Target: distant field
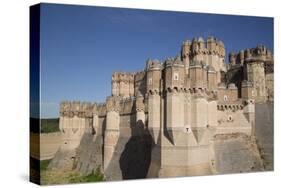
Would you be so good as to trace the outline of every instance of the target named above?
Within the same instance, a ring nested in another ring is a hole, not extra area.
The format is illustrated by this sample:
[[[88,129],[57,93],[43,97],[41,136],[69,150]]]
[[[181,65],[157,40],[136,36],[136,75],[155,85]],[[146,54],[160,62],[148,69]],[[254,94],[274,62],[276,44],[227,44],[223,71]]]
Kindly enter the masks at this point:
[[[30,131],[34,133],[39,133],[40,123],[41,125],[41,133],[48,133],[59,132],[59,118],[45,119],[40,119],[42,120],[35,118],[30,118]]]
[[[59,118],[55,118],[53,119],[41,119],[41,133],[48,133],[55,132],[59,132]]]

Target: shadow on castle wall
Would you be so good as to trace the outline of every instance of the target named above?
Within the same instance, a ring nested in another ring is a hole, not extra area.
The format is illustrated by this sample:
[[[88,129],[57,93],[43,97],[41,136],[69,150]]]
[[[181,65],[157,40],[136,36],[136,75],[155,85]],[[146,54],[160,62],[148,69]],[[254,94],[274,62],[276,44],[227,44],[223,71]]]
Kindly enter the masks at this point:
[[[120,168],[122,172],[122,179],[135,179],[146,178],[150,164],[151,160],[152,139],[147,128],[141,120],[139,120],[136,124],[135,126],[131,126],[132,135],[126,144],[124,150],[121,155],[120,158],[119,162]]]

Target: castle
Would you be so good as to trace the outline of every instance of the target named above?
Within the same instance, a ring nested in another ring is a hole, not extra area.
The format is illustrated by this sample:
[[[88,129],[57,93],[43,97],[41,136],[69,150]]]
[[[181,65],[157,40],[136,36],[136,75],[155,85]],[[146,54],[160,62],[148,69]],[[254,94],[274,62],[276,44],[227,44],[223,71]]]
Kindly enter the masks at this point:
[[[273,100],[273,55],[266,47],[259,45],[255,48],[242,50],[237,53],[229,53],[229,64],[225,63],[225,48],[223,42],[213,37],[209,37],[206,41],[201,37],[183,42],[180,55],[173,58],[169,58],[162,62],[158,60],[147,60],[145,70],[138,72],[113,72],[112,77],[112,95],[107,97],[106,103],[98,103],[62,102],[60,106],[60,129],[62,133],[62,142],[58,153],[51,163],[50,167],[62,167],[68,164],[69,168],[76,169],[82,172],[89,173],[92,169],[100,167],[108,179],[118,180],[123,179],[153,177],[168,177],[212,174],[216,174],[214,154],[211,149],[215,135],[224,135],[238,133],[244,134],[255,140],[255,103],[262,103]]]

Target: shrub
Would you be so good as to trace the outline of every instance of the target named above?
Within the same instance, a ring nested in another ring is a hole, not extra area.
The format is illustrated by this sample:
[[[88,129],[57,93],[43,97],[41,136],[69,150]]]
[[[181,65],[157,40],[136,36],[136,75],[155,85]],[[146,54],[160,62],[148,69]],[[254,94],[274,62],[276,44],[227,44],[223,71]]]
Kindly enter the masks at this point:
[[[40,163],[40,172],[46,171],[49,164],[51,160],[41,160]]]
[[[99,166],[96,170],[94,170],[89,174],[85,176],[81,175],[82,174],[77,173],[70,175],[69,180],[70,178],[69,182],[72,183],[90,182],[96,182],[103,181],[105,180],[104,176],[101,171]]]

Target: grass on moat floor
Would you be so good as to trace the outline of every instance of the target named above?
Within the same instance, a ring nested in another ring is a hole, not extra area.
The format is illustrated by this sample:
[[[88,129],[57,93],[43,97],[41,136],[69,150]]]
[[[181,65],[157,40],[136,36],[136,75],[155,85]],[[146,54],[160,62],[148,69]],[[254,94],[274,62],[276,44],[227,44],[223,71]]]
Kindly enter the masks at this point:
[[[100,168],[98,168],[88,175],[84,175],[76,171],[53,170],[48,170],[47,167],[50,161],[51,160],[45,160],[40,162],[41,176],[41,183],[42,185],[61,184],[77,183],[92,182],[98,182],[103,181],[105,180],[104,176],[101,172]]]

